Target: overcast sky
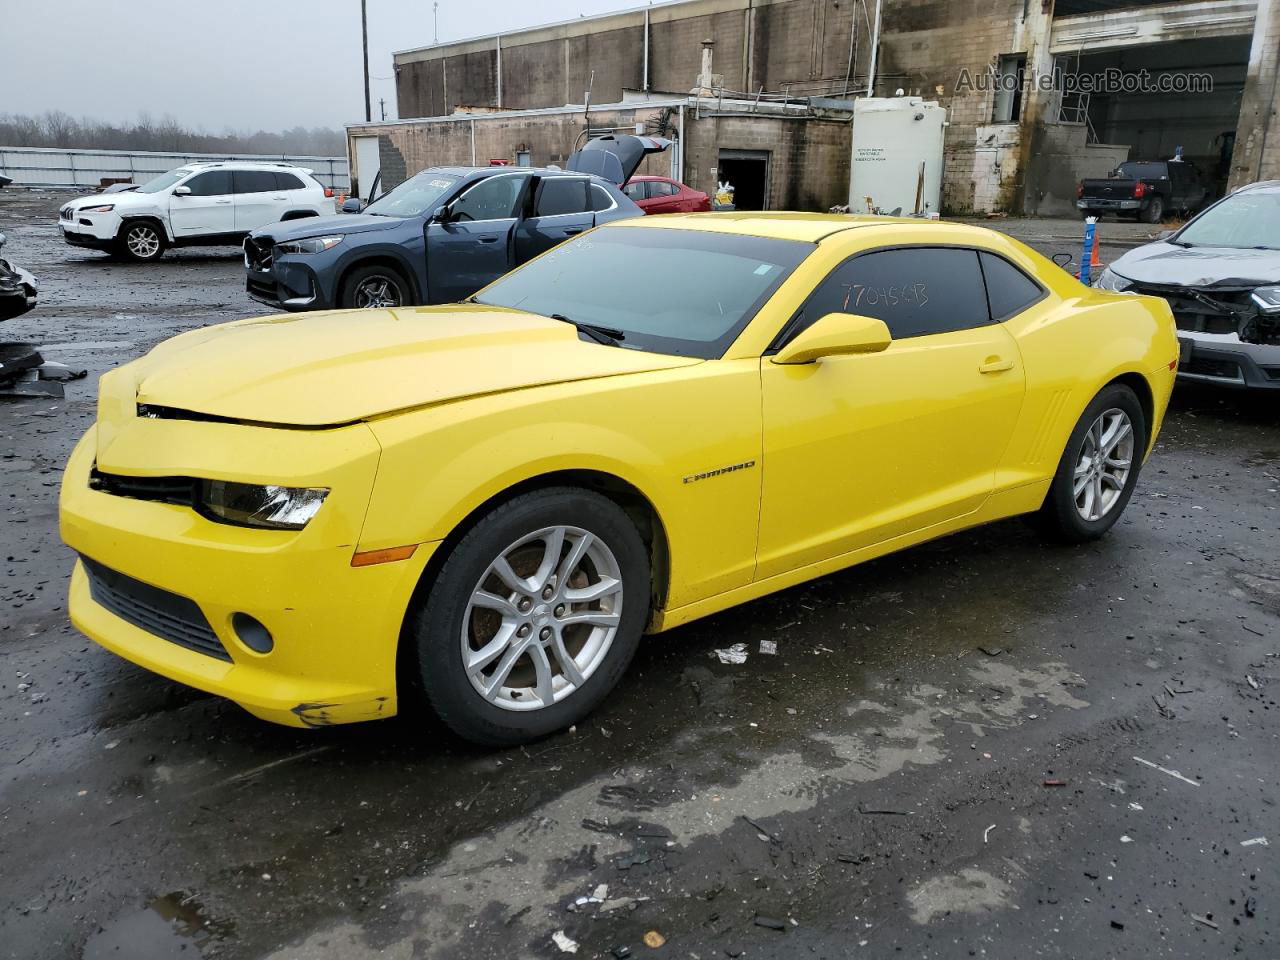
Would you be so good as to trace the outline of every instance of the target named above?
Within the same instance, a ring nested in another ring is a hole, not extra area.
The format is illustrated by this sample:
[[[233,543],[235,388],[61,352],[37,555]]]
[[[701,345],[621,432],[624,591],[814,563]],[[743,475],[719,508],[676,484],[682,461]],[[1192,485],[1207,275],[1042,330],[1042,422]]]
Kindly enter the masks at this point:
[[[38,113],[53,109],[111,121],[128,121],[147,111],[156,119],[169,112],[186,126],[221,134],[225,129],[278,131],[299,125],[337,127],[364,117],[359,0],[208,0],[202,3],[143,0],[107,4],[101,0],[0,0],[4,37],[0,63],[0,113]],[[638,0],[439,0],[439,37],[441,42],[642,5]],[[374,119],[379,118],[378,97],[385,97],[388,119],[396,116],[391,52],[432,43],[432,0],[367,0]]]

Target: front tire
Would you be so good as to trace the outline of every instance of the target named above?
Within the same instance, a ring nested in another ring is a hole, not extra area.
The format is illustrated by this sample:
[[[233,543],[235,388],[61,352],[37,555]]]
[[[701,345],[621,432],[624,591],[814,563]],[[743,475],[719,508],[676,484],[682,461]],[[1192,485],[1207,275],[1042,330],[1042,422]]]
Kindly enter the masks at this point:
[[[611,692],[631,662],[650,611],[650,578],[647,551],[635,526],[621,508],[603,495],[576,488],[556,487],[519,496],[488,513],[458,542],[437,574],[426,599],[410,615],[405,641],[416,644],[421,686],[431,708],[451,730],[464,739],[484,746],[509,746],[532,741],[581,721]]]
[[[394,268],[376,264],[357,268],[344,279],[340,295],[340,306],[350,309],[391,308],[408,305],[411,301],[410,287],[406,279]]]
[[[167,241],[163,229],[156,223],[149,221],[131,221],[123,224],[117,239],[117,248],[120,255],[135,262],[152,262],[158,260],[163,254],[167,245]]]
[[[1039,515],[1042,527],[1054,538],[1068,543],[1078,543],[1100,538],[1113,526],[1127,505],[1136,484],[1146,446],[1148,430],[1142,408],[1133,390],[1122,384],[1112,384],[1099,393],[1081,416],[1070,437]]]

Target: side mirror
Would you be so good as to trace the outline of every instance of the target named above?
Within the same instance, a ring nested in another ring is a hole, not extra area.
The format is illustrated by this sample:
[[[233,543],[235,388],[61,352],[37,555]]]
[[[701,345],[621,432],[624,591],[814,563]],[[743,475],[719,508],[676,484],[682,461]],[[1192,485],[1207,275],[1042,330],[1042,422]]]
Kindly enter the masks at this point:
[[[785,365],[810,363],[824,357],[842,355],[865,354],[885,351],[893,340],[884,321],[864,316],[845,313],[831,313],[822,317],[794,338],[772,358],[772,362]]]
[[[174,188],[172,192],[174,196],[187,196],[191,194],[191,190],[189,186],[181,185]]]
[[[349,197],[343,203],[341,209],[343,213],[360,213],[366,204],[358,197]]]
[[[438,209],[432,217],[430,222],[445,224],[451,222],[453,216],[452,205],[446,204]]]

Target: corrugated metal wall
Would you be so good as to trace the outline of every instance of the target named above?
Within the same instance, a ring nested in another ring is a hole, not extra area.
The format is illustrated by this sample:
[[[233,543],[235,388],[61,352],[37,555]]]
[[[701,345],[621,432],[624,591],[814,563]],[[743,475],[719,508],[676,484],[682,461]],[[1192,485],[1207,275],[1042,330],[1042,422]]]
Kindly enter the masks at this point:
[[[348,163],[346,157],[319,157],[276,155],[230,155],[9,147],[0,146],[0,174],[13,178],[15,185],[34,186],[98,188],[103,178],[118,179],[127,178],[138,184],[188,162],[224,160],[281,161],[312,169],[316,178],[324,185],[339,190],[349,190]]]

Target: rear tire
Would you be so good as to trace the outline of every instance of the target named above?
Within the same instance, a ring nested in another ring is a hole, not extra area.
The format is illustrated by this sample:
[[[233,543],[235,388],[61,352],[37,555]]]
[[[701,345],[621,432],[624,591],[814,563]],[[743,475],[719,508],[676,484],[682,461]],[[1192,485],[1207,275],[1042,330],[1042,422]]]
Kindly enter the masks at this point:
[[[1038,518],[1041,528],[1053,538],[1068,543],[1079,543],[1099,538],[1109,531],[1124,511],[1136,484],[1146,449],[1148,429],[1142,408],[1133,390],[1122,384],[1112,384],[1099,393],[1082,414],[1068,441]]]
[[[1163,219],[1164,211],[1164,202],[1161,196],[1155,196],[1149,201],[1147,206],[1141,212],[1140,219],[1144,222],[1151,224],[1159,223]]]
[[[410,305],[412,298],[410,285],[400,272],[391,267],[376,264],[356,268],[344,279],[339,298],[340,307],[348,309],[363,309],[396,307]]]
[[[167,239],[162,228],[156,222],[141,220],[143,221],[128,221],[122,226],[117,238],[117,251],[120,256],[135,262],[152,262],[158,260],[163,254],[167,245]]]
[[[446,726],[463,739],[485,746],[509,746],[530,742],[576,723],[593,711],[615,687],[634,655],[651,608],[648,553],[634,524],[617,504],[596,492],[559,486],[519,496],[487,513],[452,549],[423,600],[410,613],[403,642],[415,643],[421,685],[427,701]]]

